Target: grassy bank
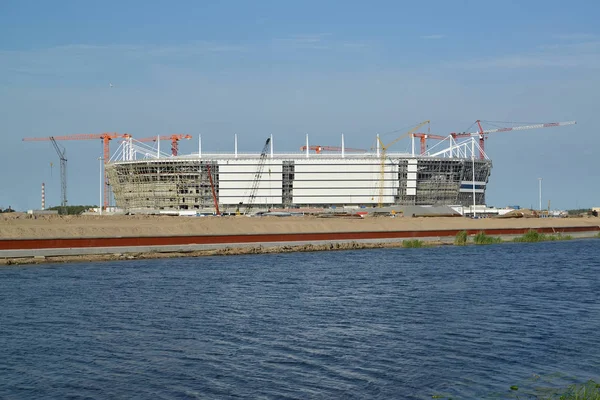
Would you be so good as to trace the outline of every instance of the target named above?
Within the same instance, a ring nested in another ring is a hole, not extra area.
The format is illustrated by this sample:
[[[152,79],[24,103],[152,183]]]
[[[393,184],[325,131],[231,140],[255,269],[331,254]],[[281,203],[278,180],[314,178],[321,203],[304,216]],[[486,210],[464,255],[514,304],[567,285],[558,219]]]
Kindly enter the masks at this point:
[[[470,242],[468,232],[463,230],[457,233],[454,240],[454,245],[463,246],[468,244],[485,245],[501,243],[509,240],[498,237],[489,236],[485,232],[481,231],[474,235]],[[563,235],[561,232],[554,235],[542,234],[533,229],[528,231],[522,236],[512,239],[513,242],[527,243],[531,243],[547,241],[555,241],[570,240],[574,238],[570,235]],[[600,238],[600,232],[595,237]]]
[[[541,378],[537,375],[532,382],[528,382],[523,388],[516,385],[511,386],[506,394],[495,393],[492,398],[508,398],[526,400],[524,399],[533,400],[600,400],[600,384],[595,382],[594,380],[590,380],[584,383],[574,384],[562,388],[550,387],[544,387],[544,383],[552,383],[545,380],[547,382],[537,381]],[[434,394],[431,398],[438,399],[444,399],[449,400],[458,398],[445,394]],[[488,398],[487,395],[482,397]]]
[[[532,243],[546,241],[554,241],[571,240],[573,236],[569,235],[563,235],[559,233],[555,235],[548,235],[540,233],[535,230],[530,230],[522,236],[513,239],[514,242],[528,243]]]
[[[425,246],[425,242],[417,239],[412,239],[414,240],[406,240],[402,241],[402,247],[405,248],[420,248]]]

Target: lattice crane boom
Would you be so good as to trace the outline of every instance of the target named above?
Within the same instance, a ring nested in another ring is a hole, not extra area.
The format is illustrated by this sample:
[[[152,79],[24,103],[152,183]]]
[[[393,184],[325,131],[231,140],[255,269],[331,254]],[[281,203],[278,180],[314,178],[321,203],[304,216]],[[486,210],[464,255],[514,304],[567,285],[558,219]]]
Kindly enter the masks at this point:
[[[50,137],[51,142],[57,153],[59,157],[60,163],[60,169],[61,191],[61,207],[67,207],[67,189],[66,166],[67,161],[66,154],[66,150],[63,146],[62,150],[57,143],[54,137]]]
[[[108,163],[110,159],[110,140],[118,138],[129,138],[132,136],[128,134],[124,134],[105,132],[107,133],[93,134],[77,134],[60,136],[29,138],[24,138],[23,141],[42,141],[75,140],[95,140],[99,139],[102,140],[103,148],[104,164]],[[105,170],[103,171],[104,190],[104,208],[109,207],[109,185]]]
[[[576,125],[576,121],[569,121],[545,123],[532,124],[519,126],[501,128],[497,128],[484,130],[481,123],[485,121],[477,120],[476,122],[479,130],[475,132],[454,132],[450,134],[455,138],[458,137],[479,137],[480,159],[484,159],[485,139],[488,137],[484,136],[491,133],[502,132],[517,131],[533,129],[556,127],[572,125]]]
[[[430,139],[443,140],[448,138],[448,136],[444,136],[426,133],[412,133],[411,136],[413,138],[419,138],[420,140],[420,153],[421,155],[425,154],[425,153],[427,149],[426,143],[427,139]]]
[[[327,152],[329,151],[334,152],[340,152],[342,151],[342,147],[334,146],[326,146],[312,145],[314,146],[309,146],[309,150],[314,151],[318,154],[319,154],[324,151]],[[368,151],[364,149],[360,149],[344,147],[343,150],[349,152],[366,152]],[[299,149],[302,151],[306,151],[307,147],[303,146]]]
[[[270,142],[270,137],[266,141],[261,153],[258,167],[253,180],[252,185],[248,199],[246,205],[245,214],[247,214],[251,211],[256,195],[260,181],[266,158]]]
[[[148,142],[160,140],[171,140],[171,149],[173,157],[178,155],[178,142],[183,139],[192,139],[192,136],[188,134],[173,134],[171,135],[164,135],[156,137],[149,137],[140,139],[136,139],[137,141],[142,142]]]

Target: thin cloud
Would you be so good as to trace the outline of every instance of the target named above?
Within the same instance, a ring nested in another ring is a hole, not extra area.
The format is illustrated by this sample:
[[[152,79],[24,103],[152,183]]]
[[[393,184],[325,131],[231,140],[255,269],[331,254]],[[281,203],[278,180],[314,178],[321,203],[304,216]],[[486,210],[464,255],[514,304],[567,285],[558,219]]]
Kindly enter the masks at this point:
[[[565,34],[557,34],[553,35],[553,38],[561,40],[592,40],[598,38],[598,35],[593,34],[589,33],[569,33]]]
[[[596,68],[600,67],[600,41],[588,41],[590,42],[567,43],[538,46],[535,50],[528,53],[502,55],[504,56],[485,58],[468,60],[459,62],[447,63],[447,67],[463,69],[484,69],[488,68],[505,69],[548,68]]]
[[[446,36],[442,34],[429,34],[431,35],[426,35],[420,36],[421,39],[430,40],[437,40],[445,38]]]
[[[321,33],[319,34],[303,34],[291,36],[292,37],[274,39],[272,43],[277,46],[280,46],[284,48],[295,49],[316,49],[321,50],[325,49],[329,50],[338,49],[360,49],[368,47],[367,43],[360,41],[342,41],[330,39],[332,35],[329,33]]]
[[[40,49],[26,50],[0,50],[0,71],[4,74],[17,74],[23,76],[38,76],[73,77],[100,72],[139,63],[147,65],[176,62],[182,60],[199,59],[211,54],[216,55],[231,53],[241,53],[251,51],[251,47],[232,44],[199,41],[178,45],[147,45],[143,46],[135,45],[104,45],[72,44]]]

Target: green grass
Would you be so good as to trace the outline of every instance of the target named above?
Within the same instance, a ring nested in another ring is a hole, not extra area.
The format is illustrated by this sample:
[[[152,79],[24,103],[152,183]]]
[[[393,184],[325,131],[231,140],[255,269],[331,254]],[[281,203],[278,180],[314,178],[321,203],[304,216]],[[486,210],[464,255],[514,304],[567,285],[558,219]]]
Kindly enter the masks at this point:
[[[468,240],[468,236],[467,231],[463,230],[463,231],[458,232],[455,237],[454,244],[458,246],[462,246],[466,245]]]
[[[498,237],[494,237],[486,235],[485,232],[482,231],[477,233],[474,237],[474,243],[478,245],[487,245],[491,244],[500,243],[502,242],[502,239]]]
[[[600,238],[600,232],[595,236],[598,238]]]
[[[511,394],[507,394],[502,398],[513,398],[523,400],[527,399],[530,400],[600,400],[600,384],[592,380],[579,384],[574,384],[570,385],[565,388],[557,388],[538,386],[535,388],[528,387],[524,388],[520,388],[516,385],[510,386],[509,390]],[[432,399],[440,399],[449,400],[455,398],[447,394],[433,394]]]
[[[569,235],[562,235],[560,232],[556,235],[548,235],[538,232],[534,230],[530,230],[523,235],[523,236],[515,238],[513,242],[523,242],[532,243],[546,241],[554,241],[571,240],[573,236]]]
[[[424,242],[420,240],[416,239],[412,239],[414,240],[406,240],[402,242],[402,247],[405,248],[419,248],[424,247]]]
[[[556,234],[558,235],[548,235],[546,236],[546,240],[551,241],[558,241],[567,240],[571,240],[574,238],[570,235],[563,235],[560,233]]]
[[[530,243],[543,241],[545,235],[538,232],[534,230],[530,230],[523,235],[523,236],[515,238],[514,239],[515,242],[526,242]]]
[[[574,384],[570,385],[565,388],[556,389],[550,388],[537,388],[537,390],[527,390],[522,394],[527,397],[521,397],[518,392],[519,392],[518,386],[511,386],[510,390],[516,394],[512,395],[518,399],[552,400],[600,400],[600,385],[593,380],[590,380],[582,384]]]
[[[558,397],[559,400],[600,400],[600,384],[599,384],[592,380],[591,380],[583,384],[578,384],[570,385],[565,392]],[[556,399],[556,397],[551,397],[547,400]]]

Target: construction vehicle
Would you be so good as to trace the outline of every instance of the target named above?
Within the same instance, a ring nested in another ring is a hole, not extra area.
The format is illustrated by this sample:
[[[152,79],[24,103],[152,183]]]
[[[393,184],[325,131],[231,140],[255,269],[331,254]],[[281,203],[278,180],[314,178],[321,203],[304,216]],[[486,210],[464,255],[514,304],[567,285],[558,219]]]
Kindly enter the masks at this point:
[[[385,180],[385,162],[387,154],[387,149],[391,146],[396,143],[403,138],[408,136],[415,132],[423,126],[431,122],[427,120],[420,123],[406,133],[400,136],[388,144],[386,145],[383,143],[379,135],[377,137],[378,145],[381,148],[379,153],[380,159],[380,176],[379,180],[378,203],[378,207],[382,207],[383,203]]]
[[[256,196],[260,182],[266,159],[268,149],[270,142],[271,138],[268,138],[261,152],[257,170],[255,174],[249,194],[248,199],[245,205],[245,209],[244,214],[248,215],[252,209]],[[239,209],[240,203],[235,213],[239,215]]]

